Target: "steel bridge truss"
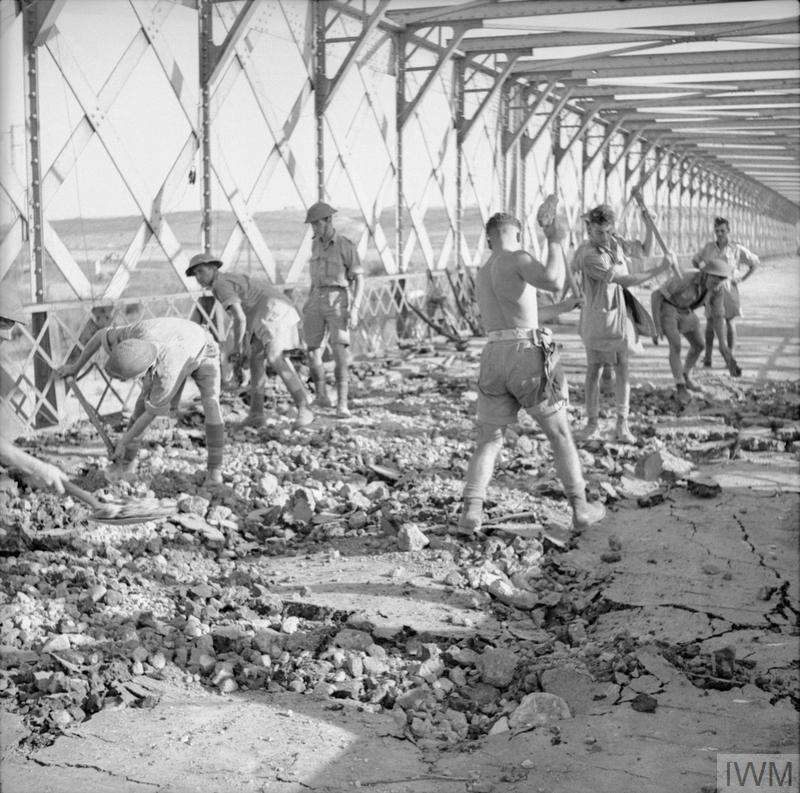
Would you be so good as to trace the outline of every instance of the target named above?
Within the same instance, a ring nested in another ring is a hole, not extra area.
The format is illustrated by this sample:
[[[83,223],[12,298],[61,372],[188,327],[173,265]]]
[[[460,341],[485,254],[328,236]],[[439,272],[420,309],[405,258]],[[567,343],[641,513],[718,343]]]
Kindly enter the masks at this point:
[[[358,346],[370,354],[421,328],[414,318],[432,292],[448,299],[458,333],[469,334],[470,273],[485,256],[484,224],[500,209],[521,217],[525,246],[539,255],[544,241],[535,223],[535,209],[546,195],[555,191],[568,218],[571,246],[583,236],[582,213],[602,201],[616,207],[624,234],[644,235],[630,192],[638,186],[674,250],[688,256],[707,238],[715,215],[729,217],[740,240],[763,255],[794,251],[798,207],[782,195],[715,156],[712,141],[726,134],[724,117],[688,134],[679,110],[697,101],[693,95],[671,100],[675,118],[650,117],[637,100],[619,101],[611,89],[589,84],[592,74],[681,74],[705,68],[710,56],[628,55],[623,61],[610,55],[531,63],[534,46],[604,42],[604,33],[471,36],[491,15],[569,13],[571,3],[528,2],[476,3],[402,10],[397,0],[164,0],[123,0],[126,32],[97,46],[120,48],[107,58],[104,74],[86,67],[70,31],[80,8],[68,0],[16,0],[16,15],[3,15],[3,37],[21,37],[24,66],[20,86],[25,102],[25,164],[16,168],[4,144],[0,200],[4,212],[0,257],[1,287],[19,290],[32,320],[3,351],[1,397],[26,427],[54,426],[64,419],[66,394],[53,369],[79,352],[98,327],[148,316],[195,316],[224,335],[226,321],[183,273],[197,249],[218,253],[227,269],[251,272],[283,286],[299,304],[305,295],[311,234],[297,211],[278,239],[264,219],[264,198],[280,189],[287,205],[303,207],[321,198],[345,209],[336,225],[356,242],[369,274]],[[66,183],[76,181],[87,159],[100,155],[135,217],[117,237],[110,270],[99,280],[86,251],[60,231],[52,211]],[[146,169],[130,137],[169,122],[158,180]],[[169,115],[141,113],[131,129],[120,121],[130,91],[146,78]],[[772,116],[732,139],[745,146],[771,139],[797,152],[796,132]],[[94,366],[93,402],[98,411],[118,411],[132,396],[128,385],[111,382]],[[202,219],[197,239],[182,238],[175,209],[189,189]],[[780,69],[795,57],[778,48],[741,53],[742,59]],[[56,124],[41,98],[61,88],[71,110]],[[605,37],[633,49],[655,34],[630,31]],[[692,0],[628,0],[626,8],[686,4]],[[249,147],[246,169],[230,153],[244,142]],[[725,32],[719,24],[709,31],[687,30],[688,38]],[[771,33],[769,24],[754,24],[753,33]],[[595,2],[593,9],[619,7],[615,2]],[[195,42],[175,41],[176,30]]]

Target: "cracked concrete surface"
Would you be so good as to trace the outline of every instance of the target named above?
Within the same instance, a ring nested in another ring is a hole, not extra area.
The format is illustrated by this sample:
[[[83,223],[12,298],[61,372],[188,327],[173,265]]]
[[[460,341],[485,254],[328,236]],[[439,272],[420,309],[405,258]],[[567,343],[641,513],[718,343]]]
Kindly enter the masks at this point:
[[[564,565],[606,573],[596,598],[608,608],[588,627],[589,640],[600,643],[624,632],[636,639],[647,674],[621,687],[615,702],[559,722],[556,728],[493,736],[457,750],[424,752],[405,739],[389,713],[360,712],[357,708],[308,695],[240,693],[222,697],[178,681],[164,685],[165,696],[155,709],[104,711],[32,756],[33,763],[6,756],[2,789],[16,793],[39,792],[131,793],[156,789],[169,793],[209,790],[333,793],[358,787],[382,793],[393,791],[460,793],[483,789],[499,793],[645,790],[649,793],[697,793],[713,780],[717,751],[792,751],[797,741],[797,712],[786,697],[776,698],[767,684],[780,674],[798,691],[798,636],[794,624],[798,607],[792,572],[797,570],[798,496],[735,488],[716,499],[701,499],[673,488],[667,501],[651,509],[617,508],[610,519],[584,535],[578,548],[560,556]],[[680,669],[663,658],[670,648],[696,644],[703,655],[732,645],[738,658],[754,667],[750,679],[725,691],[691,685],[689,668]],[[351,556],[337,560],[337,583],[378,582],[404,561],[402,554],[376,569]],[[467,604],[439,602],[441,592],[415,603],[417,617],[428,627],[463,635],[446,617]],[[361,602],[367,614],[392,622],[392,597],[413,598],[415,589],[404,585]],[[327,567],[304,558],[283,569],[287,590],[314,581]],[[314,586],[313,601],[325,608],[340,607],[346,591]],[[637,690],[648,690],[659,702],[655,713],[638,713],[629,704]],[[405,554],[407,582],[431,587],[432,579]],[[622,545],[620,562],[605,564],[597,560],[612,536]],[[490,619],[472,630],[490,633],[498,626]]]
[[[650,509],[616,506],[607,521],[582,535],[578,548],[560,556],[562,563],[605,574],[595,593],[596,618],[586,627],[589,640],[598,644],[627,634],[646,673],[619,684],[612,697],[548,728],[496,735],[446,751],[424,751],[404,738],[391,714],[363,711],[354,703],[289,693],[238,692],[224,697],[179,677],[162,682],[162,700],[154,709],[106,709],[28,757],[14,750],[22,732],[18,717],[2,712],[2,793],[115,793],[235,791],[336,793],[358,789],[387,793],[628,793],[697,793],[714,781],[717,752],[794,752],[798,742],[798,712],[784,692],[798,692],[798,534],[800,481],[796,455],[764,455],[701,468],[720,482],[724,491],[718,499],[702,499],[672,488],[666,502]],[[303,598],[324,608],[351,609],[355,602],[379,625],[410,621],[416,628],[459,639],[508,628],[489,609],[475,610],[463,590],[449,596],[436,582],[446,571],[446,562],[422,563],[411,553],[362,558],[355,554],[337,559],[282,559],[280,585],[285,599],[309,585],[313,596]],[[776,363],[756,334],[759,321],[774,323],[776,315],[796,317],[797,287],[776,293],[771,279],[756,277],[747,283],[750,301],[761,288],[768,297],[748,312],[748,325],[740,325],[742,358],[765,377],[764,361]],[[735,648],[738,678],[728,691],[691,684],[710,676],[707,668],[691,663],[729,647]],[[797,332],[792,325],[780,339],[782,362],[797,376]],[[646,689],[658,700],[655,713],[639,713],[629,704],[637,689]],[[573,378],[580,376],[585,358],[575,339],[565,339]],[[665,350],[649,349],[650,358],[636,362],[639,371],[651,366],[664,376]],[[612,536],[621,543],[621,558],[616,564],[599,561]]]

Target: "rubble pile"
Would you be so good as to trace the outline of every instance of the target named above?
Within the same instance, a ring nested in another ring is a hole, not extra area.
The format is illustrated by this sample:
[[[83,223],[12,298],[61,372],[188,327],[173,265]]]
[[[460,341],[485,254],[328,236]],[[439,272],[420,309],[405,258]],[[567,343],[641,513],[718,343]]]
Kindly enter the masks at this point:
[[[750,682],[799,706],[793,684],[728,651],[705,652],[698,644],[639,643],[623,631],[604,642],[592,641],[592,624],[615,606],[602,596],[603,584],[625,551],[613,538],[598,564],[586,568],[571,563],[548,538],[549,528],[570,522],[567,503],[554,472],[550,448],[532,421],[511,426],[486,505],[488,521],[524,513],[519,532],[499,531],[467,539],[447,534],[456,517],[464,472],[472,450],[471,417],[475,395],[467,386],[469,373],[419,364],[386,368],[362,366],[359,402],[364,415],[346,423],[321,419],[310,431],[291,432],[288,405],[263,430],[229,428],[224,487],[211,491],[201,489],[203,452],[198,413],[185,414],[178,426],[159,427],[148,433],[136,481],[106,481],[102,458],[82,457],[76,481],[105,499],[176,498],[178,512],[163,521],[115,527],[87,523],[85,506],[29,489],[9,475],[0,480],[0,695],[3,707],[22,713],[33,742],[49,742],[60,732],[108,706],[149,707],[158,701],[158,681],[207,686],[223,694],[246,690],[291,691],[390,712],[405,736],[423,746],[446,746],[485,735],[547,727],[558,742],[558,720],[577,714],[601,712],[620,703],[651,713],[664,684],[680,673],[698,687],[723,689]],[[765,451],[796,454],[800,433],[798,384],[773,384],[728,401],[708,401],[677,416],[669,392],[634,390],[634,406],[642,407],[637,445],[594,442],[580,448],[591,498],[644,511],[679,487],[713,499],[716,483],[698,474],[699,463]],[[454,617],[451,631],[440,634],[378,623],[358,609],[336,610],[314,605],[310,587],[288,594],[276,574],[281,560],[324,554],[333,561],[346,552],[421,564],[448,595],[466,597],[477,618]],[[36,441],[36,453],[45,456],[49,448],[84,445],[92,435],[83,427]],[[492,613],[499,629],[484,632],[477,616]],[[229,419],[242,403],[228,395]]]

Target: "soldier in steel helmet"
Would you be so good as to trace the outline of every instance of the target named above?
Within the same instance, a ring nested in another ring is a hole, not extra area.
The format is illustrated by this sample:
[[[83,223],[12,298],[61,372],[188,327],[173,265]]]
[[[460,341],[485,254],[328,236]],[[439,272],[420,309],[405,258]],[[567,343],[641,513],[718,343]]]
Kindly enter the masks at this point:
[[[64,484],[68,476],[58,467],[40,460],[17,447],[8,434],[11,424],[0,414],[0,464],[22,471],[36,487],[51,489],[60,494],[64,494]],[[11,291],[7,285],[0,294],[0,342],[11,340],[13,328],[17,324],[29,324],[21,302]]]
[[[232,318],[233,349],[228,359],[233,363],[240,362],[247,347],[249,352],[251,376],[249,394],[250,404],[245,426],[260,427],[266,423],[264,409],[267,362],[280,377],[290,394],[298,412],[293,425],[294,430],[311,424],[314,419],[306,391],[290,360],[283,353],[302,346],[299,329],[300,315],[290,299],[278,288],[258,279],[242,274],[219,272],[223,261],[210,254],[201,253],[192,257],[186,275],[195,277],[200,285],[210,290]]]
[[[104,367],[110,377],[123,380],[141,378],[142,386],[127,428],[116,444],[114,463],[125,473],[135,470],[141,435],[155,418],[176,413],[186,379],[191,376],[199,390],[204,411],[207,454],[205,484],[209,486],[221,484],[224,441],[224,430],[220,406],[221,371],[218,346],[206,329],[190,320],[172,317],[143,320],[134,324],[101,329],[95,333],[75,362],[61,367],[58,371],[60,377],[75,377],[101,348],[109,355]]]
[[[694,312],[700,306],[706,306],[708,318],[713,324],[721,352],[733,377],[741,376],[741,370],[727,345],[725,329],[725,298],[724,285],[731,274],[731,267],[724,258],[711,259],[702,269],[693,269],[671,278],[651,296],[652,315],[657,335],[654,339],[656,343],[661,336],[666,336],[669,344],[669,363],[676,385],[676,394],[680,403],[685,404],[691,400],[690,391],[699,392],[703,390],[692,380],[692,371],[705,346],[698,317]],[[690,345],[685,362],[681,362],[681,334],[685,337]]]
[[[316,391],[316,403],[323,407],[332,407],[327,391],[322,356],[322,347],[327,331],[334,358],[337,401],[336,417],[345,418],[350,416],[348,401],[348,380],[350,333],[356,326],[363,293],[363,268],[354,244],[335,230],[332,219],[336,209],[324,202],[317,202],[308,208],[305,222],[311,225],[313,233],[312,252],[310,262],[311,289],[303,313],[305,337],[309,352],[311,373]]]

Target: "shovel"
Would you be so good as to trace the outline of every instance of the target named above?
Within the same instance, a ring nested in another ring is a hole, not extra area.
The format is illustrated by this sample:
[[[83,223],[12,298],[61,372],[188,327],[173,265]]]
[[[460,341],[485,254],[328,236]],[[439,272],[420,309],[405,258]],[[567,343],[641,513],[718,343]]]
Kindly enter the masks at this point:
[[[64,481],[64,487],[66,492],[88,505],[93,511],[89,516],[89,520],[114,525],[123,525],[164,519],[176,511],[176,505],[166,506],[159,504],[154,504],[151,500],[141,501],[133,500],[126,504],[112,504],[100,502],[95,496],[69,481]]]

